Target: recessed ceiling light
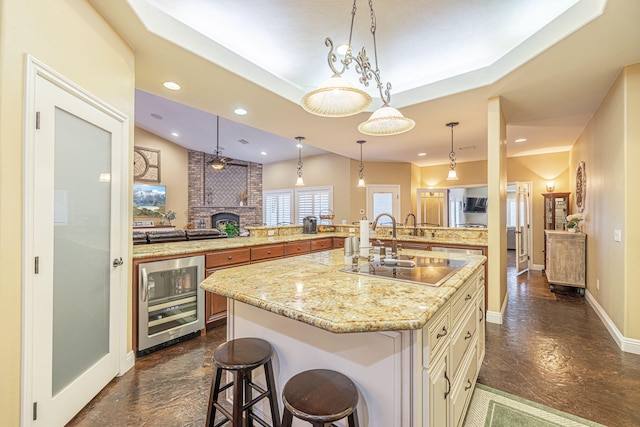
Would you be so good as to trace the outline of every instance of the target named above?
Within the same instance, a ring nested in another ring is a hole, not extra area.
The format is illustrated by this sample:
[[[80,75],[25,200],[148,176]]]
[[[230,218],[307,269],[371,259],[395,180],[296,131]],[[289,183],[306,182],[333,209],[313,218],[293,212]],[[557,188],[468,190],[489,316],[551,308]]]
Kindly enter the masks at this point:
[[[239,107],[234,110],[234,114],[242,116],[247,114],[248,113],[247,110],[241,107]]]
[[[262,150],[261,155],[266,156],[267,154],[264,150],[263,152]]]
[[[518,138],[517,140],[516,138],[514,142],[519,143],[525,142],[528,140],[525,138]]]
[[[417,154],[419,155],[417,156],[422,156],[420,157],[425,156],[428,154],[426,152],[422,152]]]
[[[176,132],[172,132],[171,135],[175,137],[179,137],[179,134]]]
[[[150,115],[151,117],[159,120],[163,120],[163,117],[160,115],[156,113],[151,113]]]
[[[170,90],[180,90],[181,88],[181,87],[178,83],[170,81],[166,81],[168,82],[164,82],[163,85],[164,87]]]

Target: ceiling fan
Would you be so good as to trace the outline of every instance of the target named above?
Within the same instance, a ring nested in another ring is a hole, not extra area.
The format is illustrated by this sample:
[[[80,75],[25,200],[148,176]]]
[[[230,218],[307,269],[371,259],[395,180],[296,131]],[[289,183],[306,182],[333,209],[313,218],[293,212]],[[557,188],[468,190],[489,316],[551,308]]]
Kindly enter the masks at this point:
[[[209,163],[209,165],[213,170],[217,171],[225,169],[228,164],[231,164],[232,159],[222,156],[219,146],[219,116],[217,116],[216,136],[216,149],[213,153],[214,157]]]

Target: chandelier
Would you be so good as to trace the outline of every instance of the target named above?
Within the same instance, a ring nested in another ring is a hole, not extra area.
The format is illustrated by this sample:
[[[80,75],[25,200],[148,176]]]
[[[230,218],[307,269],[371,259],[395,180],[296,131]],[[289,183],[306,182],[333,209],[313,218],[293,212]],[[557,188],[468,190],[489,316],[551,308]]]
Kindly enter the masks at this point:
[[[363,144],[367,141],[361,140],[357,141],[357,142],[360,146],[360,157],[359,174],[359,178],[357,186],[361,188],[366,186],[364,179],[364,168],[362,152],[362,148]]]
[[[231,159],[221,156],[219,145],[219,116],[217,116],[216,131],[216,149],[213,153],[214,157],[209,163],[209,165],[213,170],[218,171],[225,169],[227,164]]]
[[[301,154],[302,142],[305,138],[301,136],[294,138],[298,140],[297,148],[298,146],[299,150],[299,157],[297,167],[297,179],[295,185],[298,186],[303,186],[305,185],[303,180],[302,173],[302,168],[303,164],[301,160]]]
[[[356,87],[341,74],[355,61],[355,71],[360,75],[359,82],[368,87],[371,80],[375,80],[382,102],[383,106],[374,112],[369,119],[358,126],[358,130],[364,134],[376,136],[394,135],[409,131],[415,126],[415,122],[411,119],[405,117],[396,109],[389,105],[391,97],[391,82],[384,85],[381,79],[378,63],[376,39],[376,20],[372,0],[369,0],[371,23],[370,31],[373,39],[374,60],[375,70],[363,46],[354,58],[352,54],[352,37],[354,20],[357,8],[354,0],[351,13],[351,23],[347,50],[337,69],[338,56],[334,51],[333,41],[328,36],[325,40],[325,45],[329,47],[328,64],[334,74],[322,84],[320,88],[310,92],[302,98],[301,105],[307,111],[313,114],[325,117],[343,117],[361,113],[371,105],[371,97],[364,91]]]
[[[455,169],[456,167],[456,161],[454,149],[453,144],[453,128],[459,124],[459,122],[450,122],[445,125],[451,128],[451,150],[449,154],[450,162],[450,169],[448,173],[447,180],[459,180]]]

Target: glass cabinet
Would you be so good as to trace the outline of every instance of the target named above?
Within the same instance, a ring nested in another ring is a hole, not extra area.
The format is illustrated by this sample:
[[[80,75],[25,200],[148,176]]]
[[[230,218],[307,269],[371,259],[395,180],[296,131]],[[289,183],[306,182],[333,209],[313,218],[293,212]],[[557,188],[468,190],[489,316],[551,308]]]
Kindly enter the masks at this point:
[[[544,198],[544,230],[565,230],[567,221],[566,218],[570,213],[569,194],[571,193],[568,192],[564,193],[548,193],[542,194]]]

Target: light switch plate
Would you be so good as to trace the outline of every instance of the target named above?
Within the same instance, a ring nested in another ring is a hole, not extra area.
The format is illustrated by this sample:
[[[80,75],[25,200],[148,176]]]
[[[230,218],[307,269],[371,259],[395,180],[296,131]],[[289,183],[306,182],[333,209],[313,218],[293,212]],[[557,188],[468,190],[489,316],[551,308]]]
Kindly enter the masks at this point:
[[[275,230],[268,230],[268,236],[272,236],[275,235]]]
[[[619,242],[621,242],[621,230],[617,229],[615,230],[614,231],[614,241]]]

